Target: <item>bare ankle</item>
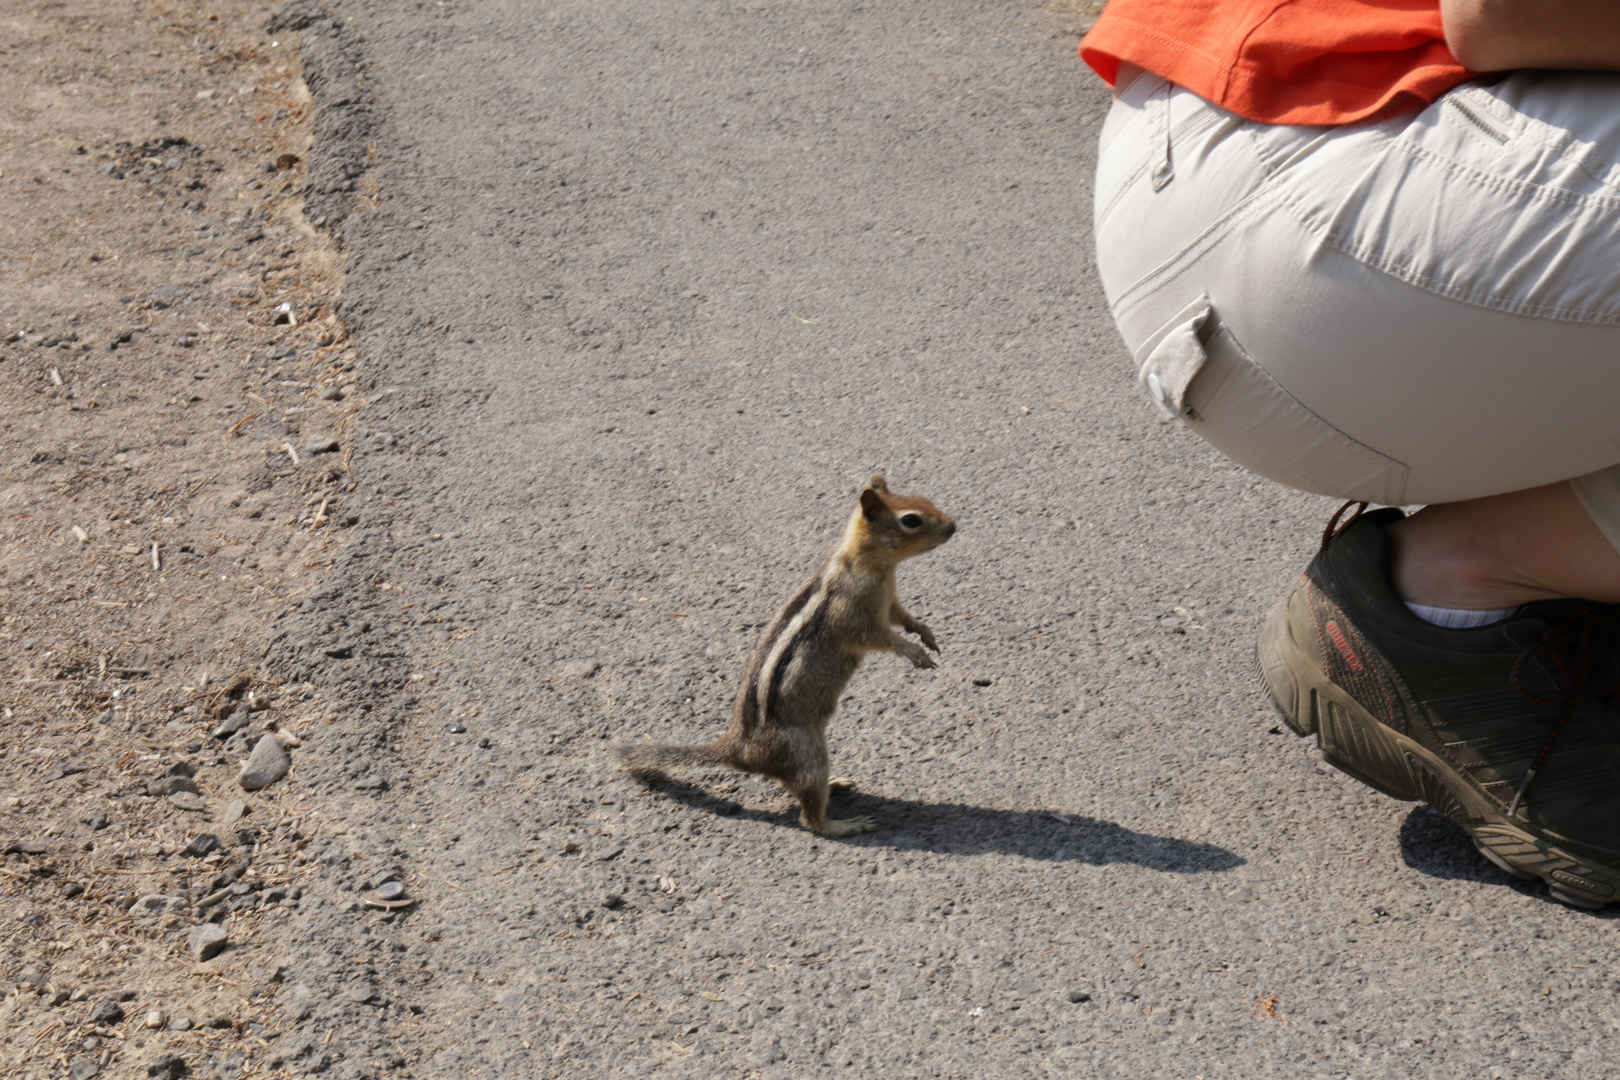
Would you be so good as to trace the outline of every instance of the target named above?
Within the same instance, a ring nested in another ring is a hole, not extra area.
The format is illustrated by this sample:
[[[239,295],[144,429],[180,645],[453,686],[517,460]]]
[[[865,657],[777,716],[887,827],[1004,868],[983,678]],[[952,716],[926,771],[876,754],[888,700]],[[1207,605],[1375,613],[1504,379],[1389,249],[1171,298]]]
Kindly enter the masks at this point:
[[[1505,609],[1540,600],[1575,597],[1607,603],[1620,602],[1620,554],[1593,522],[1566,482],[1474,500],[1429,506],[1386,528],[1392,544],[1391,577],[1396,593],[1403,601],[1437,607],[1471,610]]]
[[[1391,542],[1391,579],[1397,596],[1404,602],[1439,608],[1473,610],[1490,610],[1514,607],[1540,596],[1525,597],[1517,586],[1502,580],[1488,551],[1464,530],[1450,528],[1450,522],[1420,513],[1391,524],[1386,530]]]

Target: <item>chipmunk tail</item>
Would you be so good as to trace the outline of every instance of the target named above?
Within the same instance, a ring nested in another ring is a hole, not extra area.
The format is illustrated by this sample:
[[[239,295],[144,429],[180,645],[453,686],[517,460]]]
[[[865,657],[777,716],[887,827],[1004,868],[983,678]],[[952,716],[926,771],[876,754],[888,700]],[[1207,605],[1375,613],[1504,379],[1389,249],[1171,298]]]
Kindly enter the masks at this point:
[[[731,764],[718,745],[687,746],[656,744],[620,744],[614,749],[621,767],[635,776],[648,776],[668,767],[695,766],[722,766]]]

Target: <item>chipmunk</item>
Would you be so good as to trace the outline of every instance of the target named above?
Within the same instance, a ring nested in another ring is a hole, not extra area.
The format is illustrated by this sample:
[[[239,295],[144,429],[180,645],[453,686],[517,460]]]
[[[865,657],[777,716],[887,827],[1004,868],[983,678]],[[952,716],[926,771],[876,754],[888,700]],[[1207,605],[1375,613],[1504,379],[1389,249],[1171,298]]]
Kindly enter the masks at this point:
[[[883,650],[897,653],[919,668],[934,668],[935,662],[925,649],[940,651],[932,631],[906,611],[896,597],[896,564],[945,543],[955,532],[955,522],[924,498],[891,494],[882,475],[871,476],[837,548],[824,560],[813,579],[788,601],[767,628],[748,659],[728,731],[707,746],[620,746],[617,751],[624,769],[645,778],[663,766],[722,764],[775,778],[801,802],[803,825],[819,834],[838,838],[874,830],[877,822],[868,817],[833,820],[825,817],[830,787],[853,787],[849,780],[831,780],[825,730],[843,690],[868,652]],[[919,637],[922,645],[900,636],[895,626]]]

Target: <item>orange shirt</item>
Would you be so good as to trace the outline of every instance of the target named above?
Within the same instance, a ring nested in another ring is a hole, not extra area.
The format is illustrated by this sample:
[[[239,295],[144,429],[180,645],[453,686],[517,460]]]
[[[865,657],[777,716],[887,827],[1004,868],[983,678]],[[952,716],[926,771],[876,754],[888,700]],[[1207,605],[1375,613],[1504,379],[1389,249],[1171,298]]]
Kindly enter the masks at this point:
[[[1112,0],[1080,45],[1080,57],[1112,86],[1121,61],[1136,64],[1246,118],[1268,123],[1326,125],[1350,123],[1385,109],[1425,105],[1473,74],[1458,64],[1444,41],[1438,0]]]

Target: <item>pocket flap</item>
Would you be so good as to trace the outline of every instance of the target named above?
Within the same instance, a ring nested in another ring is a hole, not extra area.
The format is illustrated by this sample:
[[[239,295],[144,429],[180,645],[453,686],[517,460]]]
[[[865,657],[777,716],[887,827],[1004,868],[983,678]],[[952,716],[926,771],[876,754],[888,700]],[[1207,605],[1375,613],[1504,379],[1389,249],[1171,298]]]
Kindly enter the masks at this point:
[[[1181,415],[1187,388],[1208,358],[1200,335],[1211,312],[1211,302],[1207,294],[1201,296],[1145,342],[1137,355],[1140,362],[1139,381],[1145,390],[1170,418]]]

